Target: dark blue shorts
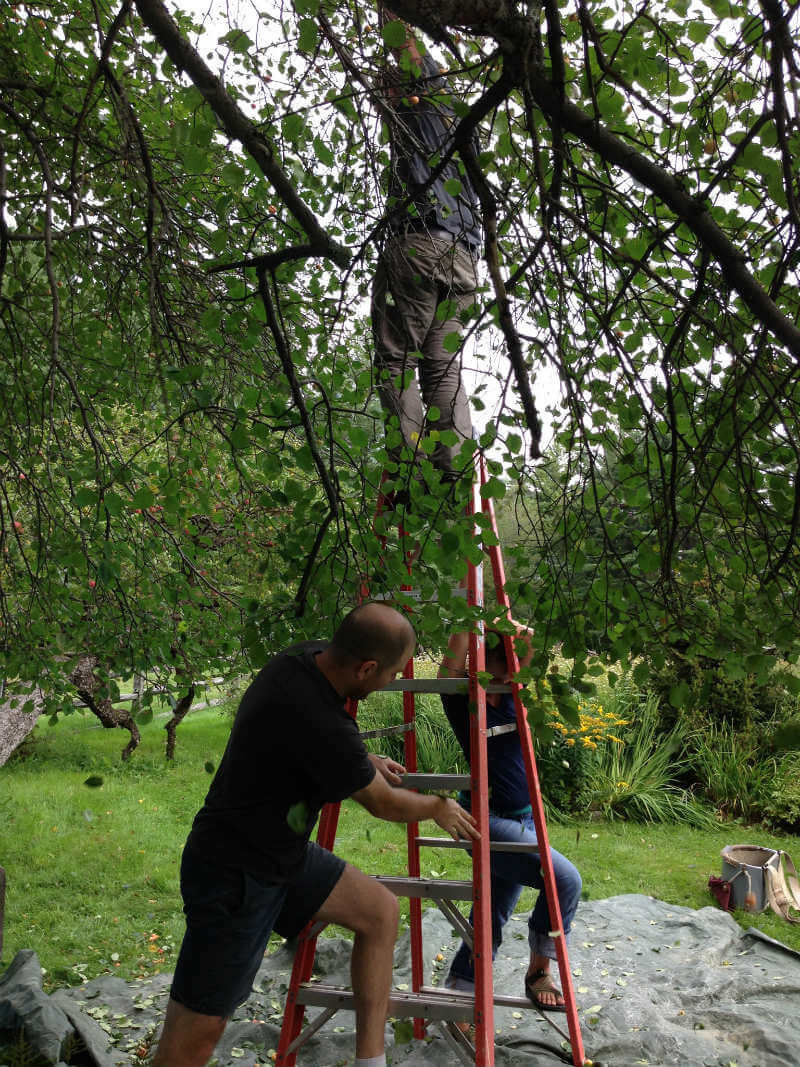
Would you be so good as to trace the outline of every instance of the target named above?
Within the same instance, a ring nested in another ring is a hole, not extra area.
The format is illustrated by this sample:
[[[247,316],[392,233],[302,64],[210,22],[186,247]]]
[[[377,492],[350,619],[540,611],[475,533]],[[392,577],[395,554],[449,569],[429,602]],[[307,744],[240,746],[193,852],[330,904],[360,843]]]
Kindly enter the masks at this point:
[[[187,926],[174,974],[170,997],[193,1011],[210,1016],[227,1017],[247,999],[273,930],[286,938],[295,937],[322,906],[341,876],[346,863],[332,853],[311,842],[307,846],[304,867],[289,884],[264,883],[242,868],[222,866],[206,860],[189,846],[183,852],[180,881]]]

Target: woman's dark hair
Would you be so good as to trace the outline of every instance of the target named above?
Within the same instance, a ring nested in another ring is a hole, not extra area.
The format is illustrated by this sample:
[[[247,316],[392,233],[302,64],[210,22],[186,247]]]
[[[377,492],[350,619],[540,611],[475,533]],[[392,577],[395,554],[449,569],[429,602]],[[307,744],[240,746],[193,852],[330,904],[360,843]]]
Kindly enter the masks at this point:
[[[503,635],[497,630],[488,626],[485,631],[486,635],[486,657],[487,661],[491,659],[509,669],[508,659]]]

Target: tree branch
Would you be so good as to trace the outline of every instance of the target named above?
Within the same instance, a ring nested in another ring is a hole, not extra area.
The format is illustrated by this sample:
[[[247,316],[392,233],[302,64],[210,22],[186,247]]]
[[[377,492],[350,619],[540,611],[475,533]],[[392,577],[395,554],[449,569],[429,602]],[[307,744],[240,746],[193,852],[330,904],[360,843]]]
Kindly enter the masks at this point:
[[[266,267],[261,267],[258,271],[259,292],[262,298],[269,328],[272,334],[283,370],[288,382],[294,403],[297,407],[308,445],[333,515],[337,514],[339,510],[338,494],[321,454],[314,430],[286,340],[277,318],[275,308],[266,275]]]
[[[325,256],[342,268],[347,268],[351,258],[349,251],[333,239],[319,224],[316,217],[299,196],[292,180],[277,162],[275,150],[269,139],[242,111],[227,91],[222,82],[210,69],[183,35],[161,0],[136,0],[136,7],[142,19],[179,69],[188,75],[214,112],[222,126],[229,136],[240,141],[297,221]]]
[[[690,195],[676,177],[648,159],[617,136],[599,125],[594,118],[567,100],[561,100],[541,72],[533,70],[528,75],[530,90],[538,106],[549,116],[558,117],[564,129],[572,133],[601,156],[607,162],[618,166],[661,199],[696,236],[715,259],[728,283],[740,296],[750,311],[800,360],[800,330],[779,308],[747,268],[742,254],[714,221],[706,205],[699,199]]]

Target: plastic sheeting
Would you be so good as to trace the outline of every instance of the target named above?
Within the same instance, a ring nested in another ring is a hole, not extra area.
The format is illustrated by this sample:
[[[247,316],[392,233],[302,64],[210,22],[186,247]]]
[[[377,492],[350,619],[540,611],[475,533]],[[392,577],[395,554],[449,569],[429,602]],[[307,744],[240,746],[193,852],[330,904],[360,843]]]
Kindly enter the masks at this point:
[[[587,1056],[602,1067],[800,1067],[800,955],[752,930],[744,932],[730,916],[711,906],[694,912],[637,894],[581,903],[570,940],[570,958]],[[168,994],[169,976],[127,983],[116,977],[103,977],[44,998],[65,1014],[73,1028],[90,1036],[97,1067],[131,1066],[160,1023]],[[235,1015],[216,1051],[217,1067],[244,1067],[270,1063],[269,1051],[276,1048],[291,963],[290,945],[265,958],[250,998]],[[552,1067],[571,1061],[559,1037],[537,1012],[496,1009],[496,1063],[502,1067]],[[433,1026],[425,1042],[407,1040],[408,1024],[387,1022],[387,1046],[391,1067],[453,1067],[459,1060]],[[298,1067],[341,1067],[353,1061],[353,1015],[337,1013],[298,1053]],[[526,915],[513,917],[494,967],[496,991],[521,997],[528,956]],[[433,909],[423,919],[426,961],[430,964],[430,983],[442,983],[457,942],[446,919]],[[319,939],[316,972],[324,982],[348,984],[350,943],[336,939]],[[394,984],[401,987],[410,981],[408,938],[398,943]],[[0,980],[0,1021],[13,1013],[3,1008],[14,963]],[[42,1019],[41,997],[30,996]],[[63,1022],[54,1023],[63,1044]],[[36,1047],[56,1047],[44,1039]],[[105,1035],[106,1048],[98,1042],[98,1034]],[[32,972],[28,959],[27,978],[30,987]]]

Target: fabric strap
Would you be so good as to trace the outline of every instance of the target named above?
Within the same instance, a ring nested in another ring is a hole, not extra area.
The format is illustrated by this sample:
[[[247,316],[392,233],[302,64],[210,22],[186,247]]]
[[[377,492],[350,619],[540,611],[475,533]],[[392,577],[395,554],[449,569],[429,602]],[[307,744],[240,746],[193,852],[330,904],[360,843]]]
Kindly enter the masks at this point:
[[[792,923],[800,923],[800,882],[797,871],[789,855],[785,851],[781,850],[776,852],[774,857],[764,865],[764,870],[769,906],[780,916]]]

